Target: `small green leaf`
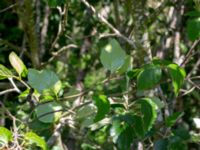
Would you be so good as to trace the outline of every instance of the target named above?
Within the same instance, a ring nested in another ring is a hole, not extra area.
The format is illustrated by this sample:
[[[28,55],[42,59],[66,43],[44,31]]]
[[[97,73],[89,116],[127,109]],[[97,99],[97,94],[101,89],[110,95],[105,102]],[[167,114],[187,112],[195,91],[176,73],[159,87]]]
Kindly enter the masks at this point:
[[[100,57],[101,62],[105,68],[111,71],[112,73],[118,70],[124,63],[126,58],[126,54],[125,51],[124,51],[116,40],[112,39],[113,40],[110,40],[108,44],[102,49]]]
[[[172,116],[167,117],[165,122],[167,127],[171,127],[176,123],[179,118],[183,116],[183,113],[181,112],[176,112],[171,115]]]
[[[153,88],[160,80],[161,79],[162,71],[160,67],[161,66],[147,65],[149,66],[145,66],[143,69],[143,71],[141,71],[137,77],[137,86],[138,90],[145,90]]]
[[[193,41],[199,38],[200,36],[200,18],[199,17],[194,19],[189,19],[187,23],[187,30],[188,38]]]
[[[171,64],[167,66],[167,68],[172,79],[172,83],[174,88],[174,92],[176,96],[177,96],[180,89],[183,83],[184,79],[186,75],[186,74],[183,68],[180,67],[176,64]]]
[[[36,114],[38,118],[41,122],[47,123],[51,123],[57,121],[61,114],[61,112],[55,112],[61,110],[62,108],[60,104],[59,106],[59,104],[55,102],[50,102],[52,103],[48,103],[42,104],[36,107],[35,112],[36,110]]]
[[[35,133],[33,132],[28,132],[25,134],[25,138],[28,142],[29,141],[30,144],[35,144],[39,147],[43,149],[41,150],[47,150],[48,149],[47,146],[46,142],[43,140],[45,139],[43,139]]]
[[[4,66],[0,64],[0,80],[12,77],[14,76],[10,70]]]
[[[96,106],[98,110],[96,115],[94,121],[95,122],[102,120],[110,110],[110,105],[109,101],[105,95],[99,95],[97,96],[93,96],[93,99]]]
[[[9,55],[9,60],[12,66],[19,75],[20,76],[26,77],[26,76],[28,72],[26,67],[23,62],[16,54],[17,53],[11,52]]]
[[[0,144],[3,145],[7,145],[11,140],[12,142],[13,137],[12,136],[12,132],[7,129],[8,128],[0,127]]]
[[[53,72],[49,70],[44,70],[40,71],[33,69],[29,69],[28,72],[28,83],[35,89],[40,93],[42,93],[43,90],[54,88],[54,87],[57,83],[58,81],[59,83],[59,79],[57,75]]]

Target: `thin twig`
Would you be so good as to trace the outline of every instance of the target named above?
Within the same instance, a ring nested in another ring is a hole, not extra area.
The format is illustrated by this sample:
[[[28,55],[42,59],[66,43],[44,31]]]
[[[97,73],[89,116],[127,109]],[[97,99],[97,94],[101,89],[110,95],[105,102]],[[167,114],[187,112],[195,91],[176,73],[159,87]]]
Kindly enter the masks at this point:
[[[1,10],[0,9],[0,13],[2,13],[16,6],[18,4],[16,3],[14,4],[13,4],[9,6],[8,7]]]
[[[136,48],[136,46],[133,40],[130,39],[125,36],[111,24],[99,13],[96,11],[96,9],[85,0],[81,0],[86,6],[87,7],[97,16],[99,20],[108,26],[116,35],[124,40],[128,43],[134,48]]]
[[[71,48],[78,48],[78,46],[73,44],[69,44],[69,45],[63,47],[56,52],[52,52],[52,57],[50,58],[49,59],[47,62],[42,63],[41,67],[42,66],[46,65],[50,63],[54,60],[54,59],[60,55],[65,51]]]
[[[194,42],[191,47],[186,56],[182,63],[179,65],[182,67],[184,67],[188,62],[192,55],[193,51],[200,42],[200,39],[195,41]]]

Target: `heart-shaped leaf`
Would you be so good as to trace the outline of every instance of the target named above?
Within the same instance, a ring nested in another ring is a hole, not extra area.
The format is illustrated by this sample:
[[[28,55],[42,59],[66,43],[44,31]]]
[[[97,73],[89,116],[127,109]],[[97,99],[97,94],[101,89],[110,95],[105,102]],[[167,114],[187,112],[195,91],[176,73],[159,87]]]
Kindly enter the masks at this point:
[[[44,70],[40,71],[33,69],[29,69],[28,72],[28,83],[35,89],[40,93],[42,93],[43,90],[54,88],[54,87],[59,80],[58,76],[53,72],[49,70]]]
[[[41,122],[47,123],[51,123],[54,122],[60,117],[61,113],[62,112],[55,112],[61,110],[62,108],[62,106],[55,102],[50,102],[52,103],[48,103],[42,104],[36,107],[35,112],[36,110],[36,114],[38,118]]]
[[[102,49],[100,57],[101,62],[105,68],[111,71],[112,72],[114,72],[118,70],[124,63],[126,58],[126,54],[125,51],[124,51],[116,40],[112,39],[113,40],[110,40],[108,44]]]

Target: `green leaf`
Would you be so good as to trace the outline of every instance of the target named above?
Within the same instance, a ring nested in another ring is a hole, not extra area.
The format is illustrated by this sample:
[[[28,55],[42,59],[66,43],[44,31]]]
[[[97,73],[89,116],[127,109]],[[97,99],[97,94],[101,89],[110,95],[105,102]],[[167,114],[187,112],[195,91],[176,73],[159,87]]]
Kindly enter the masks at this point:
[[[93,100],[98,110],[96,115],[94,121],[95,122],[102,120],[110,110],[110,105],[109,101],[105,95],[100,95],[96,96],[93,96]]]
[[[126,58],[126,54],[125,51],[124,51],[116,40],[112,39],[113,40],[110,40],[108,44],[102,49],[100,57],[101,62],[105,68],[111,71],[112,72],[114,72],[118,70],[124,63]]]
[[[121,150],[129,150],[133,141],[134,137],[134,132],[132,127],[130,126],[126,126],[121,133],[118,138],[117,141],[118,148]]]
[[[199,38],[200,36],[200,18],[199,17],[194,19],[189,19],[187,23],[187,29],[186,27],[187,30],[188,38],[193,41]]]
[[[177,96],[180,89],[183,83],[184,79],[186,75],[186,74],[183,68],[180,67],[176,64],[171,64],[167,66],[168,71],[171,77],[174,90],[175,95]]]
[[[46,142],[43,140],[45,139],[43,139],[35,133],[33,132],[28,132],[25,134],[25,138],[28,142],[29,141],[30,144],[35,144],[39,147],[43,149],[41,150],[47,150],[48,149],[47,146]]]
[[[14,76],[10,70],[4,66],[0,64],[0,80],[12,77]]]
[[[44,70],[40,71],[33,69],[29,69],[28,72],[28,83],[35,89],[40,93],[42,93],[43,90],[54,88],[54,87],[57,83],[58,81],[59,83],[59,79],[57,75],[53,72],[49,70]]]
[[[137,100],[135,104],[138,106],[140,106],[140,109],[135,113],[139,114],[137,116],[141,117],[141,119],[135,116],[134,119],[135,119],[134,124],[137,130],[135,130],[137,134],[141,137],[145,136],[144,135],[143,133],[144,130],[144,133],[145,133],[151,129],[157,117],[156,104],[149,98],[143,98],[138,100]],[[142,132],[141,126],[143,129],[143,130]],[[141,129],[141,132],[140,130]]]
[[[137,77],[137,86],[138,90],[145,90],[153,88],[160,80],[161,79],[162,71],[160,67],[161,66],[147,65],[149,66],[145,66],[143,69],[143,71],[141,71]]]
[[[47,123],[51,123],[57,121],[61,114],[61,111],[58,110],[61,110],[62,109],[61,105],[57,104],[59,103],[53,102],[49,102],[51,103],[40,104],[42,105],[37,106],[35,110],[36,112],[36,114],[38,118],[41,122]],[[57,112],[55,111],[59,111],[60,112]]]
[[[26,76],[28,72],[26,67],[20,58],[13,52],[12,51],[9,55],[9,60],[12,66],[19,75],[20,76],[26,77]]]
[[[165,122],[167,127],[171,127],[176,123],[179,118],[183,116],[183,113],[181,112],[176,112],[171,115],[172,116],[167,117]]]
[[[131,68],[131,58],[128,54],[128,56],[126,56],[124,63],[117,71],[117,73],[122,74],[130,70]]]
[[[6,128],[2,127],[0,127],[0,144],[2,145],[6,145],[11,141],[13,140],[12,134],[13,133]]]

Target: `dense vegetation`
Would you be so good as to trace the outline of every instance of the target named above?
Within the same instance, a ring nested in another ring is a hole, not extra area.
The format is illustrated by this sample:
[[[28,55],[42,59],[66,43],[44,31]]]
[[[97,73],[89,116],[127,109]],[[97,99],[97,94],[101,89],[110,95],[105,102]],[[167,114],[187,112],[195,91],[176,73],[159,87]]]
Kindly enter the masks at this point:
[[[99,150],[147,150],[151,149],[160,150],[200,150],[200,50],[200,0],[194,0],[71,0],[0,0],[0,132],[0,150],[7,150]]]

